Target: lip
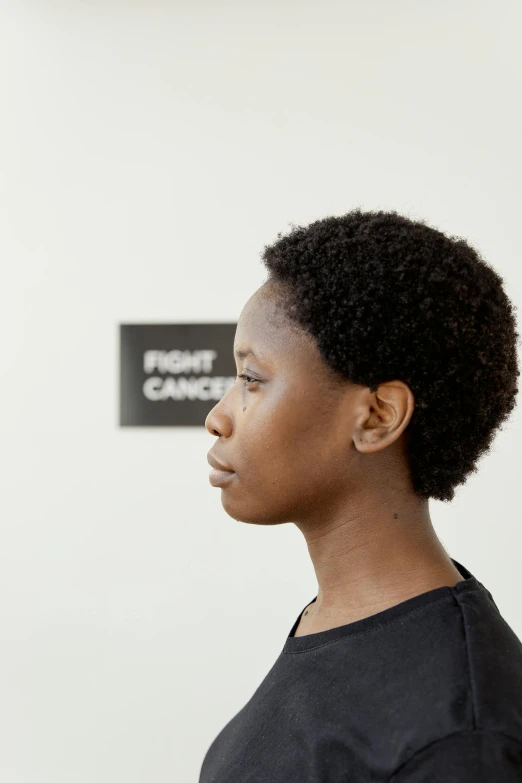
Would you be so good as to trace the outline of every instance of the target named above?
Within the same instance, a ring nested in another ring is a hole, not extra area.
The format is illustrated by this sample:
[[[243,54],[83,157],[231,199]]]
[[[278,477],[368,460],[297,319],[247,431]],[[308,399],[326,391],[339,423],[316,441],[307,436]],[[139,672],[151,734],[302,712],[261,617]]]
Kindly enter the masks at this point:
[[[235,471],[228,471],[216,469],[212,469],[209,474],[209,481],[212,486],[217,487],[225,485],[232,479],[235,474]]]
[[[224,464],[219,462],[214,455],[209,451],[207,455],[207,460],[210,466],[214,468],[219,471],[234,472],[232,468]]]

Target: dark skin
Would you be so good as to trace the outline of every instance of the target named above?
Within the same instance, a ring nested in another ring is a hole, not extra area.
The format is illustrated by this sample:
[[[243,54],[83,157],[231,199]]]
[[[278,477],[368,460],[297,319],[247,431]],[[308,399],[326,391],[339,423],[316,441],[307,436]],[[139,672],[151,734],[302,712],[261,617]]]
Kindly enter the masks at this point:
[[[237,359],[237,373],[249,376],[249,380],[238,379],[207,416],[206,429],[220,439],[211,448],[216,458],[236,472],[231,481],[220,490],[223,508],[233,519],[253,524],[269,525],[293,522],[304,536],[318,581],[317,600],[304,611],[295,636],[315,633],[362,619],[436,587],[453,586],[463,579],[438,538],[430,520],[428,501],[414,495],[405,450],[406,429],[415,408],[414,394],[401,379],[382,383],[375,392],[359,384],[335,382],[312,337],[285,317],[279,305],[277,284],[269,282],[256,291],[243,308],[237,326],[233,351],[251,349],[260,356]]]

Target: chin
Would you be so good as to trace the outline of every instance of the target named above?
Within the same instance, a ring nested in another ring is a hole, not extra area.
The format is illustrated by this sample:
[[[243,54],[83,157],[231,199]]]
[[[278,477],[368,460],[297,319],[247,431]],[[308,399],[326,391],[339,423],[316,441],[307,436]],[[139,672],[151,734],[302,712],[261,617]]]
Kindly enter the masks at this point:
[[[282,524],[289,522],[288,516],[284,516],[278,515],[275,511],[272,515],[266,508],[266,504],[258,509],[249,508],[247,503],[243,503],[227,498],[225,491],[222,495],[222,507],[229,516],[237,521],[247,524],[268,526]]]

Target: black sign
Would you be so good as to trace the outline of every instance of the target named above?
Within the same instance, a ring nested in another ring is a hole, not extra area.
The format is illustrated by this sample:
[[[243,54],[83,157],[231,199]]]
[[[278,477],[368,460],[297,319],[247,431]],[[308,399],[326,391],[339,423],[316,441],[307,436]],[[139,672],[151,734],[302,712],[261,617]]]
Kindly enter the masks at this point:
[[[197,324],[120,324],[120,426],[204,426],[208,413],[236,381],[236,366],[232,351],[237,323]]]

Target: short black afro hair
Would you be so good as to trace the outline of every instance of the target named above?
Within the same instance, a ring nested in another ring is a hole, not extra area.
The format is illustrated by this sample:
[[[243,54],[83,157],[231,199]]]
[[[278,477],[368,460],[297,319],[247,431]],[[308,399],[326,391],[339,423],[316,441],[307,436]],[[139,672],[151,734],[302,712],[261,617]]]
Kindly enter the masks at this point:
[[[514,307],[505,293],[501,276],[462,238],[447,235],[419,220],[412,220],[393,211],[362,211],[358,208],[346,214],[318,220],[305,227],[292,225],[291,231],[263,249],[261,258],[268,271],[267,283],[276,281],[285,315],[315,338],[320,353],[334,378],[368,386],[373,393],[381,383],[398,378],[408,384],[415,398],[415,410],[405,432],[414,491],[421,497],[452,501],[457,485],[464,483],[469,473],[477,471],[476,460],[489,450],[494,434],[513,409],[518,388],[517,336]]]

